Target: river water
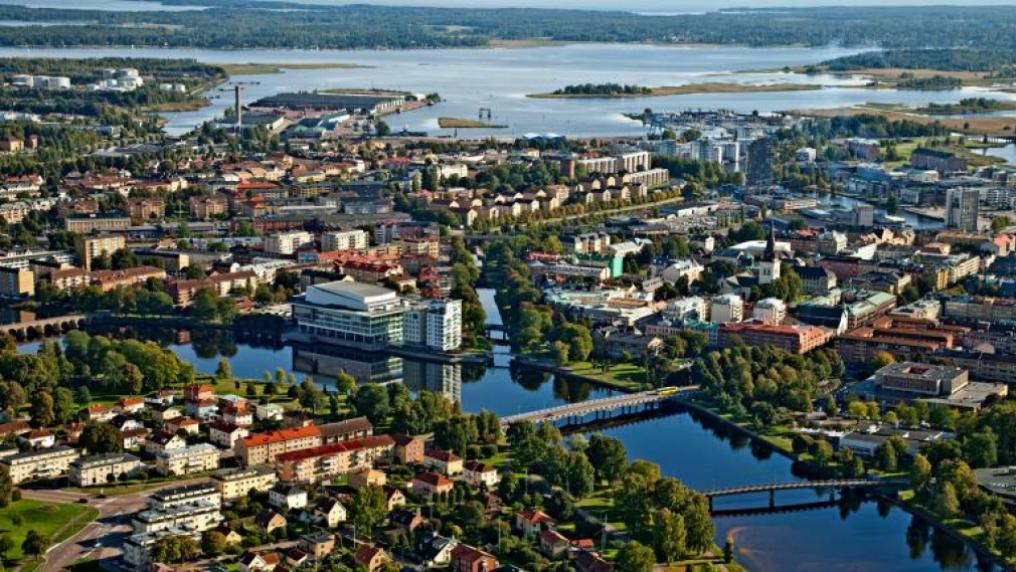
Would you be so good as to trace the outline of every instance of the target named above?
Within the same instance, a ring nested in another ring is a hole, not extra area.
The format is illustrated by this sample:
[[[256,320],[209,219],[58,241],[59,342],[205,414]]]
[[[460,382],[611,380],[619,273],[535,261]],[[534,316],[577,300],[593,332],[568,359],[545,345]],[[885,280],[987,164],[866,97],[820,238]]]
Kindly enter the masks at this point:
[[[738,559],[751,571],[877,571],[976,570],[976,560],[973,551],[898,508],[871,500],[856,501],[800,511],[717,517],[717,542],[722,544],[728,532],[734,536]],[[382,355],[353,354],[335,349],[258,346],[237,342],[228,334],[215,332],[165,333],[151,337],[194,365],[198,372],[214,373],[221,356],[229,359],[235,376],[257,378],[280,367],[299,378],[313,374],[320,383],[330,384],[341,368],[363,381],[402,381],[412,390],[429,389],[459,400],[464,410],[474,412],[486,409],[505,415],[610,395],[609,391],[581,383],[567,383],[544,374],[523,373],[509,368],[510,348],[497,346],[494,367],[472,368],[421,363]],[[623,441],[631,458],[647,459],[660,465],[664,474],[676,477],[698,490],[794,479],[790,461],[741,435],[686,411],[603,430]],[[826,495],[808,491],[779,492],[777,504],[810,505],[828,500]],[[717,499],[717,509],[766,507],[767,496]],[[479,291],[491,323],[501,322],[490,290]],[[24,353],[38,350],[38,342],[19,346]]]
[[[281,91],[310,90],[344,87],[400,89],[416,93],[438,92],[445,101],[436,106],[387,118],[393,129],[423,130],[435,135],[453,135],[456,131],[439,129],[438,117],[476,118],[481,107],[492,110],[491,123],[509,125],[505,130],[459,130],[460,137],[515,137],[530,133],[553,133],[575,136],[644,135],[642,123],[625,118],[624,113],[640,112],[647,107],[662,111],[707,108],[728,108],[741,112],[840,107],[870,102],[916,104],[956,102],[963,97],[986,95],[1000,99],[1015,99],[1016,95],[977,88],[937,92],[863,89],[861,78],[840,78],[827,75],[809,76],[776,72],[739,73],[748,70],[774,70],[821,61],[857,52],[837,47],[817,48],[672,47],[620,44],[576,44],[519,49],[349,50],[247,50],[82,48],[70,49],[0,48],[0,57],[42,56],[72,58],[123,56],[194,59],[209,63],[345,63],[365,67],[299,70],[233,78],[244,84],[246,103]],[[821,90],[783,92],[708,94],[622,99],[531,99],[527,94],[551,91],[569,84],[610,82],[655,86],[708,82],[822,84]],[[232,102],[232,94],[215,89],[210,92],[211,105],[198,111],[166,113],[169,133],[181,134],[221,114]]]

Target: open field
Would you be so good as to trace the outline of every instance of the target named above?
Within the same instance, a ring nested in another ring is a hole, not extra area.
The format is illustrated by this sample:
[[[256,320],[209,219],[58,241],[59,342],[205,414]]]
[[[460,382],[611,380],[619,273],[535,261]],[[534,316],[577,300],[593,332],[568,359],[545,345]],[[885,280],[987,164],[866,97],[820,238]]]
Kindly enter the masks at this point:
[[[894,121],[904,120],[927,124],[939,123],[955,131],[970,134],[982,134],[994,136],[1013,136],[1016,132],[1016,118],[1012,117],[992,116],[975,116],[960,118],[946,118],[900,110],[883,106],[860,105],[860,106],[819,109],[810,109],[788,110],[784,112],[791,115],[817,117],[828,117],[862,115],[878,115]]]
[[[13,540],[14,547],[6,556],[11,559],[20,559],[24,557],[20,546],[29,530],[33,529],[50,539],[50,544],[56,544],[71,536],[98,516],[98,511],[86,505],[55,503],[22,499],[0,510],[0,532]],[[15,527],[14,520],[16,515],[20,516],[22,523]]]
[[[295,63],[279,64],[257,63],[248,63],[244,64],[215,64],[220,67],[230,76],[269,74],[282,73],[283,70],[300,70],[329,69],[351,69],[367,67],[356,64],[344,63]]]
[[[455,128],[466,129],[475,128],[498,129],[503,129],[509,126],[501,124],[493,124],[478,120],[446,117],[440,117],[438,120],[439,127],[445,129]]]
[[[555,93],[544,93],[528,94],[526,97],[544,99],[590,99],[656,97],[697,94],[720,93],[748,93],[810,91],[821,89],[821,85],[813,84],[783,83],[761,84],[709,82],[671,86],[650,87],[646,93],[589,94]]]

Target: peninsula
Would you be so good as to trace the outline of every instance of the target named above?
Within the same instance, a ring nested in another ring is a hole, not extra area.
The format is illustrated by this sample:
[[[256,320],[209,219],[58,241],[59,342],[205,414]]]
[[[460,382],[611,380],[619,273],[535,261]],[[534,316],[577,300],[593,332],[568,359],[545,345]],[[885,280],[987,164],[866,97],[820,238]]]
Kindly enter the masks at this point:
[[[634,86],[617,86],[609,84],[569,86],[552,92],[529,94],[526,97],[539,99],[606,98],[623,98],[656,97],[717,93],[749,93],[807,91],[821,89],[821,85],[792,83],[751,84],[743,83],[705,82],[671,86],[648,87]]]

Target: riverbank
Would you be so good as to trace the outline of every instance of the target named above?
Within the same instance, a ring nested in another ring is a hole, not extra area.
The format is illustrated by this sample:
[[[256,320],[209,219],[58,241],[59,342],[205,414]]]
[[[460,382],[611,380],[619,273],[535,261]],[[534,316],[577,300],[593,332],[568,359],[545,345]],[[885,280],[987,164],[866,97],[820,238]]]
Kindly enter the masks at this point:
[[[968,134],[1009,137],[1013,135],[1012,129],[1015,119],[1011,117],[992,115],[957,117],[943,117],[903,110],[882,105],[873,105],[869,103],[843,107],[783,110],[782,113],[794,116],[824,118],[865,115],[879,116],[891,121],[909,121],[926,125],[939,124],[951,130]]]
[[[550,373],[568,380],[578,381],[605,388],[627,393],[642,391],[646,389],[646,372],[644,368],[631,364],[613,364],[605,371],[589,362],[578,362],[564,366],[557,365],[548,359],[525,355],[515,356],[514,363],[526,368],[546,373]]]
[[[757,93],[808,91],[820,90],[823,86],[816,84],[782,83],[752,84],[744,83],[707,82],[670,86],[649,87],[644,90],[631,93],[577,93],[551,92],[527,94],[526,97],[537,99],[609,99],[676,96],[680,95]]]
[[[1014,570],[1013,566],[985,544],[974,533],[967,534],[945,522],[930,510],[918,503],[913,495],[913,491],[903,491],[897,498],[889,495],[880,495],[883,499],[910,513],[918,516],[930,523],[937,529],[958,541],[973,548],[980,557],[1005,570]],[[981,529],[976,524],[964,521],[979,531]],[[971,530],[968,526],[967,530]]]

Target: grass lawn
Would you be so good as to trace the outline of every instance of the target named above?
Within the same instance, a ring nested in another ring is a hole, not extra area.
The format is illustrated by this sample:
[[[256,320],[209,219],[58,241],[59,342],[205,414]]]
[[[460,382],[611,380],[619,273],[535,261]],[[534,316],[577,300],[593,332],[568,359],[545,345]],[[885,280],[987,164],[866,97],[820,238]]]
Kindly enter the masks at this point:
[[[84,505],[55,503],[23,499],[15,502],[0,510],[0,533],[7,535],[13,541],[14,547],[7,555],[9,559],[19,559],[23,557],[21,545],[29,530],[34,529],[50,539],[51,545],[60,542],[71,536],[98,516],[98,510]],[[15,526],[13,520],[16,514],[24,520],[20,526]]]
[[[640,391],[647,380],[647,373],[645,368],[639,365],[628,363],[612,364],[605,373],[600,365],[587,362],[571,362],[565,367],[573,374],[595,379],[605,384],[614,386],[620,389],[628,391]]]

